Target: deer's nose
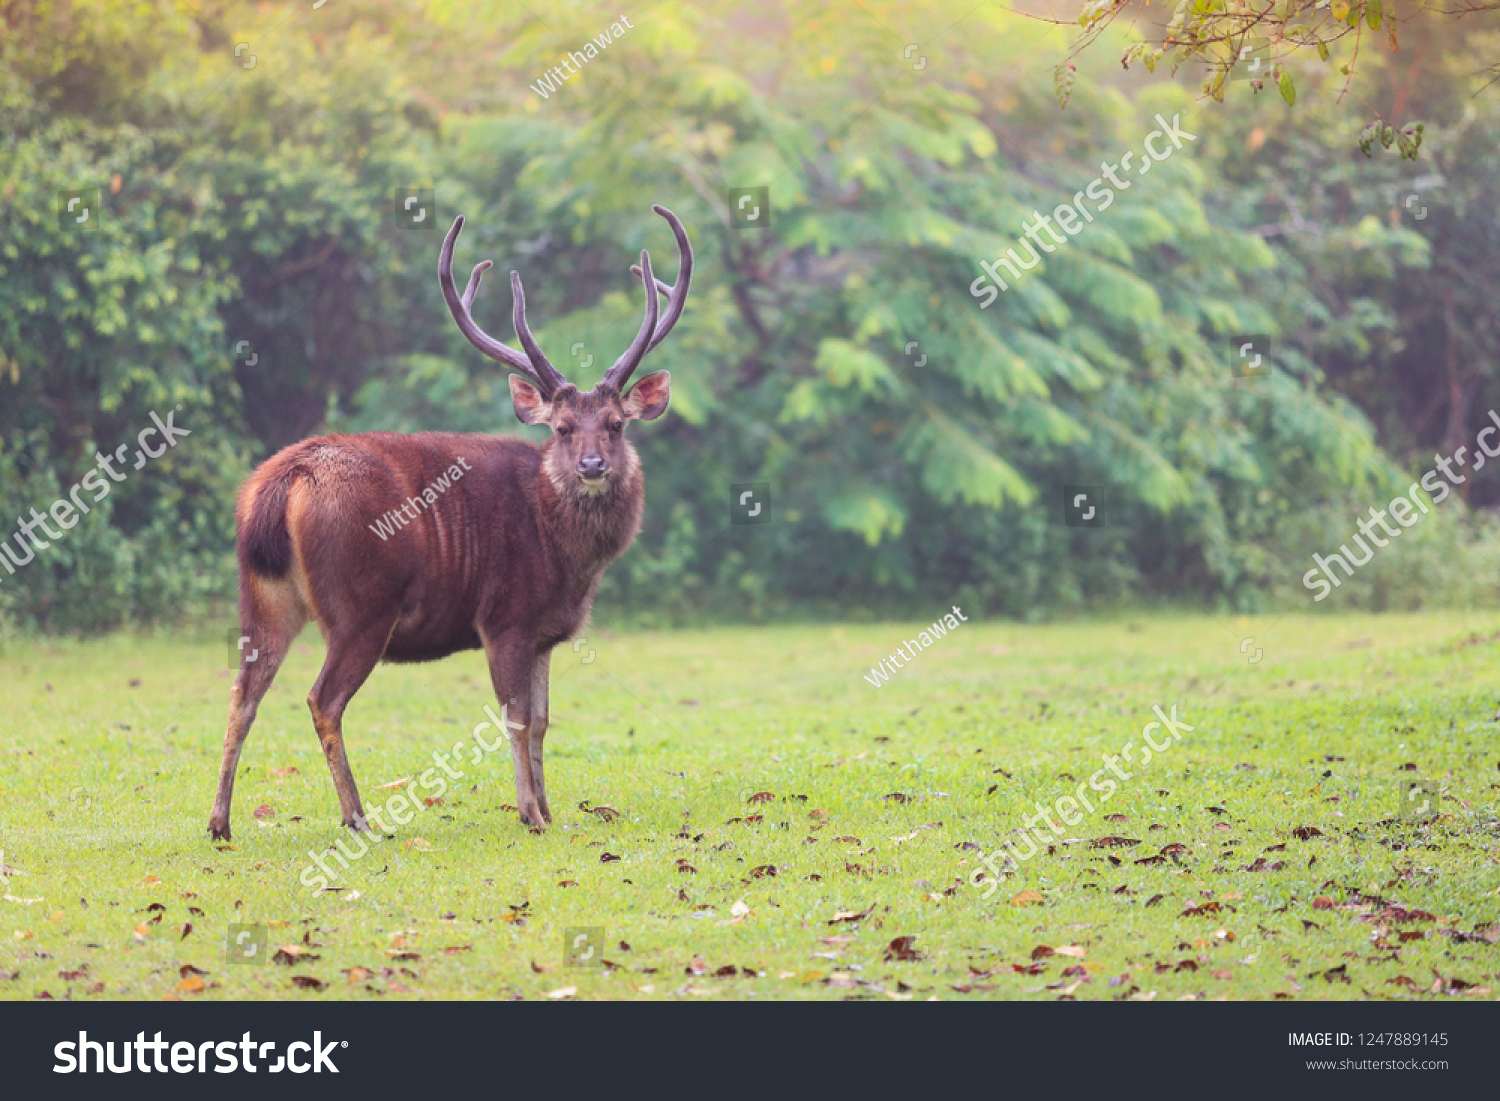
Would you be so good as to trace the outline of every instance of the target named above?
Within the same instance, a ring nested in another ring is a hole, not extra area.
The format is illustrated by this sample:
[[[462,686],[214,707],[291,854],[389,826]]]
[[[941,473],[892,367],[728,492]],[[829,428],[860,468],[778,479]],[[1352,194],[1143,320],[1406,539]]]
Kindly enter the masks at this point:
[[[585,456],[579,463],[577,469],[580,476],[587,478],[595,478],[604,476],[608,471],[608,464],[602,456]]]

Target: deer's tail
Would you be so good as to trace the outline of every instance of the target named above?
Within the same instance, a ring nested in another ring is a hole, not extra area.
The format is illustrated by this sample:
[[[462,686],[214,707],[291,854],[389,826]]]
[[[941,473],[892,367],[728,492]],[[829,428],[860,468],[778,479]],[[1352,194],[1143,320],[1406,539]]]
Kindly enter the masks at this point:
[[[257,471],[247,483],[241,499],[237,528],[237,553],[242,566],[263,577],[277,579],[285,577],[292,564],[292,543],[286,520],[288,497],[291,489],[301,471],[295,462],[277,462],[273,460]]]

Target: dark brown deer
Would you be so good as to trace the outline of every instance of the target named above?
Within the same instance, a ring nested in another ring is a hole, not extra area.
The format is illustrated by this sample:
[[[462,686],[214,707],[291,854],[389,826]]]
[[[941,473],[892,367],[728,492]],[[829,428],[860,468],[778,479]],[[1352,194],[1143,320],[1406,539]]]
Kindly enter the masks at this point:
[[[645,320],[633,342],[593,390],[582,394],[547,360],[528,327],[520,276],[512,271],[513,321],[525,355],[483,333],[469,310],[490,260],[477,264],[461,297],[452,278],[452,253],[465,219],[457,217],[442,246],[438,265],[442,293],[462,334],[482,353],[523,374],[508,377],[514,409],[521,422],[548,425],[553,433],[541,447],[516,437],[447,433],[333,435],[301,441],[270,458],[248,478],[236,502],[241,633],[252,641],[233,686],[217,791],[208,826],[213,839],[229,839],[233,784],[244,741],[289,646],[309,619],[316,620],[327,642],[327,657],[307,699],[341,805],[344,826],[369,829],[345,750],[341,723],[345,708],[379,661],[424,661],[483,646],[495,694],[507,709],[519,815],[532,828],[552,821],[543,774],[550,651],[584,626],[604,568],[628,548],[640,525],[645,489],[636,453],[623,434],[628,420],[656,420],[668,408],[670,376],[665,370],[643,376],[627,393],[626,384],[645,354],[664,339],[683,312],[694,259],[685,229],[673,212],[654,206],[673,230],[681,255],[676,286],[655,280],[647,251],[633,271],[646,286]],[[668,299],[659,315],[658,293]]]

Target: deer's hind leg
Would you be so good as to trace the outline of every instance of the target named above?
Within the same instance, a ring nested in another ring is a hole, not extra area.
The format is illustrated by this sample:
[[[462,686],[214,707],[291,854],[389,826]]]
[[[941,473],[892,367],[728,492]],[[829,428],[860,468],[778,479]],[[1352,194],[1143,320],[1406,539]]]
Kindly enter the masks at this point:
[[[342,718],[348,703],[363,684],[384,653],[397,617],[393,612],[378,618],[367,616],[329,630],[327,655],[320,674],[307,698],[317,733],[330,769],[341,808],[343,825],[356,830],[368,830],[368,826],[346,753],[342,729]]]
[[[240,755],[262,699],[270,687],[287,652],[308,618],[306,609],[290,581],[269,579],[242,573],[240,597],[239,671],[232,688],[217,789],[208,827],[213,840],[231,840],[230,821],[233,787]]]

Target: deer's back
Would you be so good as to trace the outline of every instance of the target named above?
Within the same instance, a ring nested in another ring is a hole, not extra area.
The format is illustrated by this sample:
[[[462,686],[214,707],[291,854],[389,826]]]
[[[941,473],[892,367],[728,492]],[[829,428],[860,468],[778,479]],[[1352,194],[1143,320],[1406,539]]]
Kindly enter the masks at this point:
[[[288,447],[258,467],[242,491],[238,509],[241,567],[261,574],[249,535],[272,524],[277,499],[285,498],[284,524],[291,551],[286,577],[326,634],[399,612],[385,653],[386,661],[426,660],[481,645],[476,621],[495,631],[555,619],[563,570],[538,514],[537,487],[541,450],[524,440],[486,435],[430,432],[407,435],[382,432],[312,438]]]

